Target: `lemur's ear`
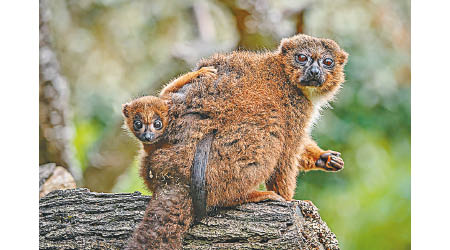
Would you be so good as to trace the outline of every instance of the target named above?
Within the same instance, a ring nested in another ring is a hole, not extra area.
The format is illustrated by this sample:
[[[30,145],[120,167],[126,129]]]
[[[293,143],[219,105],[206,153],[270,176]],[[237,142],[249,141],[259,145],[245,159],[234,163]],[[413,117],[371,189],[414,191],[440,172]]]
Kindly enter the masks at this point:
[[[128,104],[123,104],[122,107],[122,113],[125,118],[128,118],[129,116],[129,114],[128,110],[129,104],[127,103]]]
[[[279,48],[280,52],[284,55],[292,48],[292,41],[288,40],[290,39],[285,38],[283,40],[282,38]]]
[[[339,53],[338,54],[338,63],[343,64],[341,65],[345,65],[347,63],[348,57],[348,53],[341,49]]]

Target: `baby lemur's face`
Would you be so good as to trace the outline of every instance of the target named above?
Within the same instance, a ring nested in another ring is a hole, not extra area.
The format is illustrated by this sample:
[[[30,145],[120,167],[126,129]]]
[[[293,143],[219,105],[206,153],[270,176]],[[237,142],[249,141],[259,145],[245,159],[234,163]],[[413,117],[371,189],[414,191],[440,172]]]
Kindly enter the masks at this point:
[[[348,54],[339,47],[337,43],[329,39],[325,39],[317,38],[305,35],[298,35],[291,38],[282,40],[279,51],[285,63],[285,73],[290,76],[290,81],[303,91],[305,94],[312,93],[319,95],[326,94],[338,89],[340,84],[344,82],[344,75],[343,70],[346,63]]]
[[[168,108],[166,103],[160,98],[152,96],[146,96],[134,100],[131,102],[123,105],[122,112],[125,119],[125,124],[132,133],[143,143],[150,144],[157,142],[162,136],[167,126],[167,116]]]

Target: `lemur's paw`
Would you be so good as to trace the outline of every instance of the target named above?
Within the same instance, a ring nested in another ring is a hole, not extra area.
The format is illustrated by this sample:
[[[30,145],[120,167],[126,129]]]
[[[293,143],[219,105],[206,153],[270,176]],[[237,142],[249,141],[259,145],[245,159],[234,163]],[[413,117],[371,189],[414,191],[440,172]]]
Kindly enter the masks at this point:
[[[339,171],[344,168],[344,162],[342,158],[340,156],[342,155],[338,152],[328,150],[320,156],[320,158],[316,161],[315,166],[326,171],[335,171],[333,172]]]
[[[286,201],[283,197],[279,195],[272,191],[266,191],[271,193],[267,195],[267,200],[280,201]]]
[[[246,200],[246,202],[259,202],[267,200],[278,201],[286,201],[284,198],[273,191],[252,191],[248,196]]]
[[[199,77],[202,76],[209,76],[211,77],[216,76],[217,72],[217,69],[212,66],[207,66],[209,67],[202,67],[199,71]]]

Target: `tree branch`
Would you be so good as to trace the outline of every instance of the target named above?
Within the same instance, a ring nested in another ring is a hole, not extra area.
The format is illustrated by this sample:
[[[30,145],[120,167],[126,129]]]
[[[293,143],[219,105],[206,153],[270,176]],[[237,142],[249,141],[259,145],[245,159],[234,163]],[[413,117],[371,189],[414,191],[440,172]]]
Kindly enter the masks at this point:
[[[261,203],[250,203],[228,209],[218,209],[192,227],[185,236],[183,249],[339,249],[338,242],[335,236],[321,219],[315,206],[310,201],[276,202],[269,201]],[[143,217],[146,206],[151,197],[142,195],[138,192],[114,194],[89,192],[88,189],[55,190],[39,200],[39,215],[40,249],[120,249],[124,246],[134,229]]]

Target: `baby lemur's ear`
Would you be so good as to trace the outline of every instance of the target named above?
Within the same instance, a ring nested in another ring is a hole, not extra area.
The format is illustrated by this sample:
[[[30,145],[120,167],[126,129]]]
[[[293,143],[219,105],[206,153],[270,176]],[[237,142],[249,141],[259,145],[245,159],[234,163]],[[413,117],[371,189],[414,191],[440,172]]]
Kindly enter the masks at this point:
[[[125,118],[128,118],[129,117],[129,113],[128,110],[129,104],[127,103],[125,104],[123,104],[122,107],[122,113]]]

